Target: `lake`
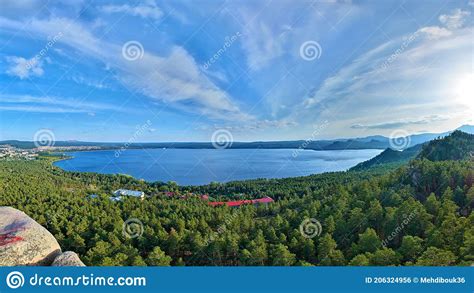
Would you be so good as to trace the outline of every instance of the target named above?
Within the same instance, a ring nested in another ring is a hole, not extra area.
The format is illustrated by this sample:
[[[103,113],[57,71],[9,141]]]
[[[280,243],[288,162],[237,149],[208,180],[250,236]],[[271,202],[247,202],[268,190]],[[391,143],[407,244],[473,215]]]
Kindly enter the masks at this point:
[[[181,185],[200,185],[207,184],[213,181],[220,182],[261,178],[280,178],[293,177],[335,171],[344,171],[360,162],[367,160],[379,154],[382,150],[367,149],[363,150],[337,150],[325,151],[282,149],[131,149],[122,151],[110,150],[75,152],[69,153],[74,158],[53,163],[66,171],[94,172],[108,174],[127,174],[139,179],[143,179],[147,181],[174,181]]]

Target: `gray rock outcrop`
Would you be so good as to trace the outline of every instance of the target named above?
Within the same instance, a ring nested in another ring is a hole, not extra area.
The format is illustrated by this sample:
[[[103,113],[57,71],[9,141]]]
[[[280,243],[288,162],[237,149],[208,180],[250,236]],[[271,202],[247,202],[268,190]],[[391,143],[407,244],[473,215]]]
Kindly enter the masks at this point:
[[[57,265],[65,264],[74,265],[84,265],[79,259],[77,255],[69,253],[61,254],[61,249],[58,243],[52,234],[31,218],[24,213],[16,209],[9,207],[0,207],[0,266],[50,266],[59,256],[64,255],[56,261]]]
[[[76,253],[71,251],[66,251],[56,257],[51,265],[52,266],[85,266],[84,264]]]

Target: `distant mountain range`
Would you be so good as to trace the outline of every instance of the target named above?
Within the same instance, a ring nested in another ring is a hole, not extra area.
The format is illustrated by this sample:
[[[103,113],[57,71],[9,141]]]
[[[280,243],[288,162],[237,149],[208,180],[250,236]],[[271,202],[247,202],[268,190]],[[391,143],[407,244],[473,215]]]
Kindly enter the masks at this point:
[[[330,150],[361,149],[381,149],[394,148],[391,142],[391,138],[379,135],[360,138],[339,139],[329,140],[311,140],[281,141],[241,142],[233,142],[229,148],[236,149],[248,149],[252,148],[273,149],[277,149],[288,148],[293,149]],[[215,148],[211,142],[161,142],[159,143],[137,143],[127,144],[127,148],[135,149],[146,148],[170,148],[193,149],[208,149]],[[454,131],[440,133],[426,133],[407,136],[398,139],[403,142],[402,150],[421,144],[439,137],[445,137]],[[99,147],[102,149],[116,149],[124,147],[125,143],[121,142],[109,142],[111,143],[99,142],[65,141],[56,141],[53,146],[60,147],[89,146]],[[7,144],[19,148],[28,149],[35,148],[34,141],[3,140],[0,144]],[[474,125],[464,125],[456,129],[468,133],[474,134]]]

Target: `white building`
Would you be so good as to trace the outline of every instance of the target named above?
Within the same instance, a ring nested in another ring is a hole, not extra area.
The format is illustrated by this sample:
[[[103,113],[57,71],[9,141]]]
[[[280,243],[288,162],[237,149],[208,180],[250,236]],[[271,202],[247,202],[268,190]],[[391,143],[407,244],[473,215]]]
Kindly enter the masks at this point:
[[[119,189],[115,191],[113,193],[115,197],[128,196],[137,197],[143,200],[145,197],[145,193],[141,191],[137,191],[124,189]]]

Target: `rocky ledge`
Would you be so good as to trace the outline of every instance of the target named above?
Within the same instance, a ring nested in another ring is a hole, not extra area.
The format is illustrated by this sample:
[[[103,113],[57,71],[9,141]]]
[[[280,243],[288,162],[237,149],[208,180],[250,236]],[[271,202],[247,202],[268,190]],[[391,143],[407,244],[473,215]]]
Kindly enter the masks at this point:
[[[0,207],[0,266],[85,266],[76,253],[69,251],[63,253],[57,241],[51,233],[31,218],[24,213],[16,209],[9,207]]]

